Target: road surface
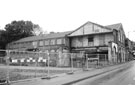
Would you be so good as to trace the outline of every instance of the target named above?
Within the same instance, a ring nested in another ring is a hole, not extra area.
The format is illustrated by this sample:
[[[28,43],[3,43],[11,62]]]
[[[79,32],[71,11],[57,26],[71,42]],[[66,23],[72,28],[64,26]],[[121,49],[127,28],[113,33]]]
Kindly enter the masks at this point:
[[[132,63],[128,63],[127,65],[123,66],[123,68],[121,69],[117,69],[113,71],[109,72],[106,73],[92,78],[81,81],[74,84],[72,85],[135,85],[135,61],[132,61]]]

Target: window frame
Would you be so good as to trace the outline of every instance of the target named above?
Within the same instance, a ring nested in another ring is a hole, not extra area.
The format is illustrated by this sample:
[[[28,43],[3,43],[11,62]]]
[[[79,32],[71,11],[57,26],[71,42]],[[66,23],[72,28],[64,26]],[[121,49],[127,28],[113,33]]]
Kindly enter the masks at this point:
[[[56,44],[58,45],[62,44],[62,39],[60,38],[58,39],[56,39]],[[59,40],[61,41],[58,41]],[[61,43],[58,43],[59,42]]]
[[[55,43],[56,39],[51,39],[50,41],[50,45],[55,45],[56,43],[56,41]]]
[[[39,40],[39,46],[44,46],[44,41],[43,40]]]
[[[50,45],[50,40],[44,40],[44,44],[45,46]],[[46,44],[46,42],[47,42],[47,43]]]

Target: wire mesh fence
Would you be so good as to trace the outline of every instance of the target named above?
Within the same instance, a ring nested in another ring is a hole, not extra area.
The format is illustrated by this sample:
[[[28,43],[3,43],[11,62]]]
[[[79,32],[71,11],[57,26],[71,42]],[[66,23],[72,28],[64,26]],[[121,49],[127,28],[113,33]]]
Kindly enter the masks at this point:
[[[75,54],[76,57],[73,58],[73,63],[74,67],[85,69],[94,68],[103,67],[109,65],[108,56],[107,54],[80,54],[82,55],[78,54]]]
[[[93,54],[95,55],[91,54],[87,56],[89,57],[88,58],[90,65],[88,66],[92,67],[95,66],[96,68],[99,67],[103,67],[109,65],[108,56],[107,54]],[[93,64],[94,64],[94,65],[93,66]]]
[[[73,62],[71,56],[72,58],[72,53],[60,53],[38,52],[21,51],[19,51],[8,50],[4,52],[6,53],[5,54],[1,59],[0,57],[1,64],[0,69],[1,67],[0,71],[3,71],[0,74],[2,78],[1,79],[1,80],[4,79],[11,81],[15,81],[25,79],[40,77],[44,77],[51,76],[57,74],[66,73],[77,70],[77,69],[72,67],[74,66],[71,63]]]
[[[85,69],[101,67],[106,66],[109,64],[108,58],[107,54],[91,54],[73,53],[68,53],[44,52],[40,52],[24,51],[6,50],[0,50],[1,55],[0,58],[0,80],[16,81],[26,79],[41,77],[49,77],[58,74],[64,73],[68,73],[80,70],[81,69],[85,70]]]
[[[6,50],[0,50],[0,85],[4,85],[5,84],[8,77],[7,78],[8,74],[7,76],[7,70],[6,57],[7,53],[6,55]]]
[[[59,57],[62,56],[57,53],[52,53],[36,52],[22,52],[10,51],[10,56],[9,54],[10,58],[9,60],[10,62],[10,66],[11,66],[13,67],[9,70],[11,74],[14,74],[21,77],[17,77],[19,78],[17,79],[12,78],[12,75],[11,78],[9,74],[10,80],[11,81],[17,80],[30,78],[37,77],[44,77],[56,74],[63,73],[70,71],[70,66],[65,64],[65,63],[63,64],[63,59]],[[66,60],[66,59],[64,60],[65,62]],[[68,67],[63,67],[66,66]],[[62,67],[64,68],[61,68]]]

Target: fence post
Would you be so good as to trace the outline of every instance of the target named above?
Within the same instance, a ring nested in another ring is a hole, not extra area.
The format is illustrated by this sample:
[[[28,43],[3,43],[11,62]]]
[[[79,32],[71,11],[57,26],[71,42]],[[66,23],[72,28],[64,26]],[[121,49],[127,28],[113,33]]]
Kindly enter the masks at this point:
[[[101,64],[104,68],[105,64],[105,54],[101,54],[101,58],[103,55],[103,58],[101,60]]]
[[[86,54],[87,64],[87,71],[88,69],[88,62],[89,64],[88,59],[88,54]]]
[[[37,59],[35,62],[35,79],[37,76]]]
[[[97,54],[98,59],[97,62],[97,69],[99,66],[99,61],[100,63],[99,54]]]
[[[106,60],[106,54],[104,55],[105,57],[105,61],[104,59],[105,63],[105,67],[106,66],[106,62],[107,58]]]
[[[37,72],[38,60],[37,61],[38,58],[36,56],[35,61],[35,79],[37,76]],[[39,55],[38,57],[40,57],[40,52]]]
[[[72,52],[71,57],[71,71],[73,74],[73,56],[74,54]]]
[[[106,61],[106,65],[109,65],[109,62],[107,57],[109,57],[107,55],[109,54],[105,54]]]
[[[48,68],[47,75],[47,79],[50,79],[50,64],[49,66],[50,62],[50,53],[48,51]]]
[[[88,54],[84,54],[86,55],[86,69],[83,71],[88,71]]]
[[[6,56],[6,61],[7,69],[6,82],[8,85],[10,83],[9,72],[10,72],[9,65],[10,52],[9,50],[6,50],[7,55]]]
[[[66,73],[68,74],[73,74],[74,73],[73,70],[73,53],[69,54],[71,55],[71,72]]]
[[[47,50],[47,61],[48,59],[47,66],[48,64],[47,69],[47,76],[40,79],[51,79],[50,74],[50,64],[49,66],[50,62],[50,54]]]

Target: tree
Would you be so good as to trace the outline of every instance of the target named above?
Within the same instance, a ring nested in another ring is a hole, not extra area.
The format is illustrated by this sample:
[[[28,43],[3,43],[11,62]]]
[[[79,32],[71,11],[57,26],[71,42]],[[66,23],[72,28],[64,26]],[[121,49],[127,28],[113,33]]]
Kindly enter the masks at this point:
[[[30,21],[26,21],[20,20],[22,21],[12,21],[9,25],[8,23],[5,27],[6,34],[6,38],[8,41],[7,40],[8,43],[14,41],[19,40],[19,39],[31,36],[36,35],[36,32],[39,31],[40,33],[41,29],[40,26],[36,24],[34,24]]]
[[[5,35],[5,31],[4,30],[0,30],[0,49],[5,49],[6,44],[4,43],[7,43],[4,35]]]
[[[11,42],[14,41],[19,40],[19,39],[27,37],[36,35],[37,33],[40,34],[42,30],[41,29],[39,25],[38,24],[34,24],[30,21],[26,21],[20,20],[22,21],[13,21],[10,23],[6,25],[5,26],[4,30],[0,30],[0,49],[5,49],[6,45]]]

